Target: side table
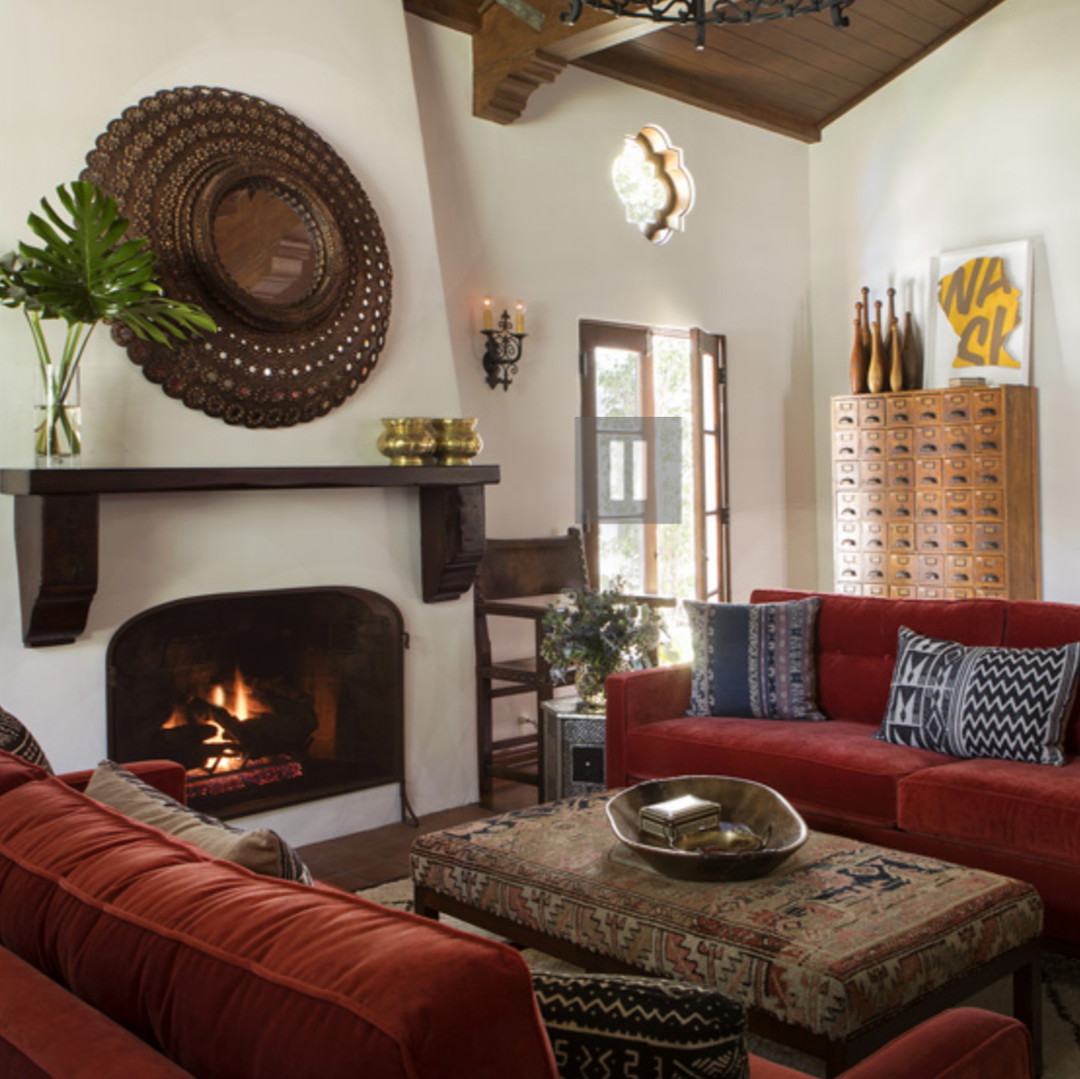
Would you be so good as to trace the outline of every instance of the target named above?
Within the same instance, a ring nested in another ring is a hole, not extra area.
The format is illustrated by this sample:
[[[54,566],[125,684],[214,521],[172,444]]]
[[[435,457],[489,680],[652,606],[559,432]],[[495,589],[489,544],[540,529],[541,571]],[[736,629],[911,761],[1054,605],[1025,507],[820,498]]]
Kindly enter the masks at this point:
[[[545,802],[597,792],[604,788],[605,714],[602,710],[585,711],[580,700],[575,695],[542,702],[540,739],[543,758],[541,800]]]

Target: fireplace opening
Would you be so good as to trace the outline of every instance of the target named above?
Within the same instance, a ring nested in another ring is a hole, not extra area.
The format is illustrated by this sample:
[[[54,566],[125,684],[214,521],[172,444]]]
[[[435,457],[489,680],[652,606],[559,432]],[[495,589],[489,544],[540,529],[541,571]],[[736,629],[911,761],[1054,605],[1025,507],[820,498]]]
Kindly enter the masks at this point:
[[[404,652],[407,642],[399,609],[376,592],[346,587],[322,587],[195,597],[155,607],[130,619],[115,632],[108,649],[108,755],[118,762],[152,758],[174,759],[187,769],[188,804],[226,818],[389,783],[401,784],[404,814]]]

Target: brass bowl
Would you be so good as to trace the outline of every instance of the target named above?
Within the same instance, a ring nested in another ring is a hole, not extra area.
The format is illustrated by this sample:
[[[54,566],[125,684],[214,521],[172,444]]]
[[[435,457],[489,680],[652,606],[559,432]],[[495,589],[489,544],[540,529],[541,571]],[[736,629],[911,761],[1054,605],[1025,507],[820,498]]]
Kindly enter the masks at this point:
[[[643,782],[618,793],[606,805],[608,820],[617,838],[658,871],[667,876],[690,880],[750,879],[769,873],[797,850],[807,840],[808,830],[802,818],[783,796],[763,784],[732,777],[702,775],[677,777]],[[641,807],[680,796],[689,793],[720,804],[722,821],[747,827],[764,840],[764,845],[757,850],[676,849],[661,838],[642,833],[639,826]]]
[[[483,448],[483,442],[476,430],[477,418],[432,418],[430,424],[436,442],[434,451],[436,462],[443,465],[468,465],[473,457]]]

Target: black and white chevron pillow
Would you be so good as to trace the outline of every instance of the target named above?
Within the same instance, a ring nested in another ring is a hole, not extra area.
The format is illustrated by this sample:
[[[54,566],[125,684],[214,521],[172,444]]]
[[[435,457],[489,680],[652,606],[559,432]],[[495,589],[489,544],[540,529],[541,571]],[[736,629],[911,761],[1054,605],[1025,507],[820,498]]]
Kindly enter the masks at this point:
[[[749,1073],[745,1042],[746,1019],[742,1006],[713,989],[662,979],[632,976],[533,972],[533,986],[561,1079],[621,1079],[629,1075],[661,1079],[747,1079]]]
[[[1080,642],[1052,648],[971,647],[923,636],[905,627],[901,627],[889,701],[881,728],[875,736],[881,740],[967,758],[996,758],[1054,765],[1065,764],[1062,748],[1065,724],[1072,707],[1080,664]]]

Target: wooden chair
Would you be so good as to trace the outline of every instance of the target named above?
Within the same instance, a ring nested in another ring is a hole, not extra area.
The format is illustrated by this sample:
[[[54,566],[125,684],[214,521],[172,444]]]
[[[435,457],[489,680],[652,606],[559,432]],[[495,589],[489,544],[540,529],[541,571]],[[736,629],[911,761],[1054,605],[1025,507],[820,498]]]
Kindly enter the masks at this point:
[[[480,795],[482,803],[490,798],[494,778],[505,778],[543,787],[539,732],[541,703],[552,698],[555,688],[548,665],[540,654],[543,615],[564,588],[588,588],[589,580],[581,534],[577,528],[570,528],[565,536],[530,539],[488,539],[475,584],[474,596]],[[537,732],[498,739],[493,734],[493,702],[502,697],[529,693],[535,700]],[[493,659],[489,618],[525,619],[532,622],[532,650],[527,656],[511,659]]]

